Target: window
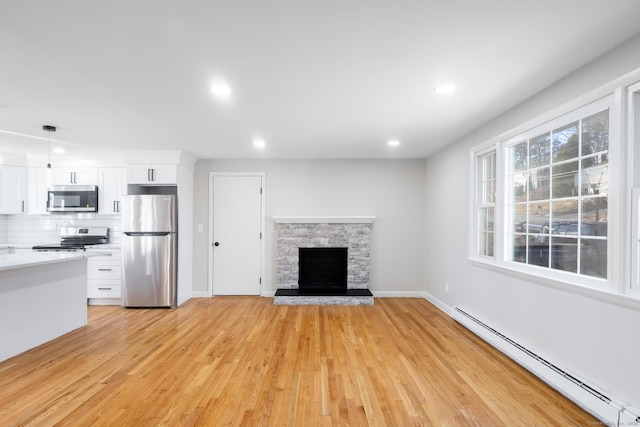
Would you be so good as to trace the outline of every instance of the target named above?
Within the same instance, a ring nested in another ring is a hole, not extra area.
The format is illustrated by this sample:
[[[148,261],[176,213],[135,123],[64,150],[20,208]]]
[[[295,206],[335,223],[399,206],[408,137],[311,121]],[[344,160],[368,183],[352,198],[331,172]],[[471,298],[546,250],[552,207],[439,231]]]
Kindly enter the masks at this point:
[[[483,153],[477,157],[477,180],[478,184],[476,197],[477,227],[477,255],[484,257],[494,257],[495,231],[494,232],[495,217],[496,189],[496,151],[493,149],[487,153]]]
[[[506,233],[509,250],[504,256],[507,260],[548,269],[553,269],[596,278],[607,279],[607,248],[609,152],[609,109],[605,109],[505,146],[507,194],[506,198],[509,223]]]
[[[596,101],[586,105],[571,104],[519,128],[472,150],[473,192],[470,243],[470,256],[473,261],[559,284],[573,284],[612,292],[629,294],[634,282],[629,276],[631,258],[615,252],[631,246],[631,212],[621,210],[632,201],[623,201],[627,164],[621,156],[625,152],[623,136],[619,131],[622,120],[623,88],[610,95],[601,94]],[[640,270],[640,242],[633,256]],[[636,186],[640,188],[640,170]]]
[[[612,293],[640,300],[640,69],[634,73],[598,88],[583,96],[476,147],[471,151],[472,181],[469,244],[470,260],[486,267],[508,270],[510,274],[597,297],[608,298]],[[593,293],[592,289],[609,292],[607,296],[601,292]]]

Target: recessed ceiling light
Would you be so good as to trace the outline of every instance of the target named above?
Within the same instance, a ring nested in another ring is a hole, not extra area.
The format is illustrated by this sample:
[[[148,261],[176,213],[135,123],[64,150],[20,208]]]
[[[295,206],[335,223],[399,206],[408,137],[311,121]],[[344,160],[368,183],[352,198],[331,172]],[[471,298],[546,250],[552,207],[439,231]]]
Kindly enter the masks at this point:
[[[65,153],[65,149],[60,147],[53,147],[52,150],[53,153],[59,154],[63,154]]]
[[[397,140],[390,140],[389,142],[388,140],[388,145],[392,147],[399,146],[400,144],[401,143]]]
[[[454,85],[450,84],[445,84],[447,85],[442,85],[435,88],[434,87],[434,92],[438,93],[439,94],[448,94],[453,92],[457,89]]]
[[[219,80],[213,82],[210,87],[212,93],[215,98],[219,100],[223,101],[230,100],[232,92],[230,85],[223,81]]]
[[[266,143],[264,139],[260,138],[254,138],[253,143],[254,147],[258,148],[259,149],[263,149],[266,145]]]

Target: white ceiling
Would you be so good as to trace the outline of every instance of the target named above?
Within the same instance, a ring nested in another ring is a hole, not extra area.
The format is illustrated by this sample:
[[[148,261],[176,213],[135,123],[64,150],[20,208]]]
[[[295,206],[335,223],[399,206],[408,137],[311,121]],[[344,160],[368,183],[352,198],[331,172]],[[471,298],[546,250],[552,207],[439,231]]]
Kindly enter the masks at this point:
[[[83,0],[1,0],[0,5],[0,151],[47,156],[48,136],[41,125],[58,126],[51,145],[64,147],[67,156],[113,150],[184,150],[200,158],[424,158],[576,69],[640,32],[640,0],[370,0],[366,1],[332,0],[185,0],[113,0],[98,2]],[[209,88],[214,79],[225,79],[233,89],[228,102],[216,101]],[[435,94],[434,86],[454,82],[458,91],[446,96]],[[251,142],[258,135],[268,144],[263,150],[256,150]],[[399,147],[387,147],[388,139],[399,139]]]

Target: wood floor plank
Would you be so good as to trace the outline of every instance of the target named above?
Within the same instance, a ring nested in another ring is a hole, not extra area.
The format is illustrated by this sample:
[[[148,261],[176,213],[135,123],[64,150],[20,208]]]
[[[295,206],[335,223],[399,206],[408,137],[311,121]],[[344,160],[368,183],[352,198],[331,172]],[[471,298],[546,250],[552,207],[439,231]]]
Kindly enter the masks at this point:
[[[596,420],[423,299],[377,299],[374,306],[274,306],[272,299],[253,297],[220,297],[190,300],[176,310],[134,309],[99,306],[89,307],[89,325],[46,344],[0,363],[0,425],[5,426],[112,426],[219,426],[370,426],[510,426],[527,425],[564,426],[597,424]]]

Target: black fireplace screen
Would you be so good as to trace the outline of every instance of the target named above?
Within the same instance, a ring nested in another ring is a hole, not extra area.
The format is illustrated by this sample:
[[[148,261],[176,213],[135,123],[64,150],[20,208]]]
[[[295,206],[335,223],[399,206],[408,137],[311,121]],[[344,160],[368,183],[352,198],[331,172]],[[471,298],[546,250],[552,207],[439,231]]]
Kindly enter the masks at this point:
[[[299,248],[299,281],[298,279],[299,292],[304,293],[333,293],[338,294],[347,292],[347,278],[348,248],[335,248]]]

